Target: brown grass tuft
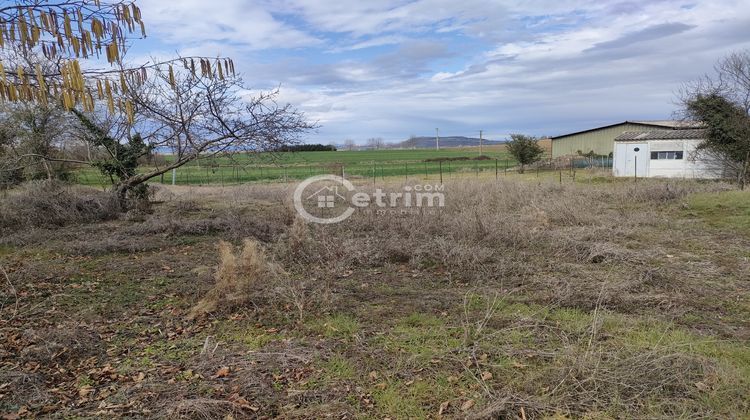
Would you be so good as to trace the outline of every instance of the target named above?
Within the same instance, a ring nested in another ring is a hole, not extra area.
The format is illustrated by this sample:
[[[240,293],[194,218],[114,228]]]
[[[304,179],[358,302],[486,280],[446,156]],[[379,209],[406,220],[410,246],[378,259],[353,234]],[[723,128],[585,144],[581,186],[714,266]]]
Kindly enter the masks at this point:
[[[228,242],[220,241],[218,246],[219,252],[219,264],[215,276],[216,284],[197,305],[192,308],[189,317],[193,318],[222,309],[230,309],[248,303],[251,299],[253,292],[265,284],[273,283],[275,279],[281,275],[282,271],[277,265],[269,262],[265,253],[258,242],[250,239],[246,239],[241,250],[235,252],[234,247]]]

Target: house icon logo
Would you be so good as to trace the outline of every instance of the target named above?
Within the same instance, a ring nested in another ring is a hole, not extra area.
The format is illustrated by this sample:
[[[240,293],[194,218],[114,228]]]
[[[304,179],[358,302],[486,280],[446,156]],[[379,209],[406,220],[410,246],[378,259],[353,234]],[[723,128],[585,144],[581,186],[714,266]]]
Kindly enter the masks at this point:
[[[337,202],[347,202],[346,197],[345,197],[339,193],[339,188],[336,184],[335,186],[324,186],[306,198],[307,201],[313,200],[317,202],[317,208],[335,208]]]
[[[321,175],[308,178],[298,185],[294,192],[294,206],[298,213],[306,220],[313,223],[328,224],[341,222],[351,216],[355,210],[344,195],[355,190],[354,184],[341,177],[334,175]]]

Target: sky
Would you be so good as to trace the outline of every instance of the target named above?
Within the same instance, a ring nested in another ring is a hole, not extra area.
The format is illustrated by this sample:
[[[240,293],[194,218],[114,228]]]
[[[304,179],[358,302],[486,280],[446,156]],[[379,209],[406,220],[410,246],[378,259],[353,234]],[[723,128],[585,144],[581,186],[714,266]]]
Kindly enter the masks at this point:
[[[280,87],[282,101],[291,103],[321,126],[304,139],[309,143],[342,143],[349,138],[362,145],[368,138],[380,137],[388,141],[401,141],[413,136],[433,136],[437,127],[443,136],[458,135],[477,137],[481,128],[488,139],[505,139],[510,133],[557,135],[627,120],[669,119],[677,109],[676,93],[681,84],[711,71],[715,61],[730,52],[750,48],[750,0],[691,1],[687,0],[582,1],[562,0],[381,0],[353,1],[309,0],[139,0],[149,38],[135,42],[129,54],[137,59],[179,55],[231,56],[246,85],[256,91]]]

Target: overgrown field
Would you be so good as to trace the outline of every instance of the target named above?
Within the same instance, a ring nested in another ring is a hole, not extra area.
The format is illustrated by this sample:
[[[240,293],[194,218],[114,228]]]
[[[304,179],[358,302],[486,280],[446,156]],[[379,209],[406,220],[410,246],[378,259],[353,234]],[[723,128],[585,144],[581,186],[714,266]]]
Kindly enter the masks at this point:
[[[750,407],[750,195],[725,184],[676,181],[558,183],[553,180],[480,180],[446,181],[446,207],[438,212],[380,215],[360,212],[338,225],[309,225],[298,219],[290,202],[291,186],[161,187],[151,208],[117,216],[105,194],[83,188],[28,187],[8,193],[0,203],[0,263],[8,275],[0,274],[0,415],[69,417],[310,418],[329,416],[340,418],[748,418]]]
[[[437,175],[442,171],[446,177],[466,173],[503,171],[507,167],[515,167],[515,162],[502,145],[484,148],[481,160],[478,147],[433,149],[348,151],[324,152],[294,152],[273,154],[238,154],[231,157],[220,157],[198,160],[176,170],[175,181],[176,185],[199,185],[212,184],[225,185],[259,181],[272,182],[301,179],[316,175],[335,173],[341,175],[342,170],[347,178],[381,179],[390,177],[407,178],[420,178]],[[77,182],[86,185],[106,185],[110,182],[94,167],[75,169]],[[171,172],[153,182],[171,184]],[[144,172],[152,170],[153,166],[145,165],[139,169]],[[166,155],[165,160],[169,161],[172,156]],[[445,160],[442,164],[437,160]]]

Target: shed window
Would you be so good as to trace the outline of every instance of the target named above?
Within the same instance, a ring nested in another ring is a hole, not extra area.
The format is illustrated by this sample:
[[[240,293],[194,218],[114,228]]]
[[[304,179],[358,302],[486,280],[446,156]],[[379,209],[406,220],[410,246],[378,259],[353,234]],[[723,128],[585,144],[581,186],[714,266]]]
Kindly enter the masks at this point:
[[[663,151],[661,152],[651,152],[651,160],[679,160],[683,159],[683,151]]]

